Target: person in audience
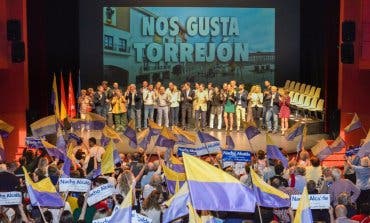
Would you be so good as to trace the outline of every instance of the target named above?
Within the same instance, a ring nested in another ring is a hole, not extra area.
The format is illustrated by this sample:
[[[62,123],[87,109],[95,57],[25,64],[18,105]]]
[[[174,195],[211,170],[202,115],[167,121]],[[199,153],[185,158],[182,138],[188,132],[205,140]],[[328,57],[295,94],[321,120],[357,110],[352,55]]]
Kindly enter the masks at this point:
[[[206,115],[208,98],[208,94],[205,90],[204,88],[204,84],[200,84],[199,88],[195,94],[194,100],[194,104],[195,108],[194,107],[195,112],[196,130],[200,129],[203,131],[205,130],[206,124]]]
[[[152,220],[152,223],[159,223],[161,222],[161,218],[162,212],[161,207],[159,202],[160,200],[161,194],[159,191],[155,190],[153,190],[148,197],[144,200],[143,204],[143,208],[142,213],[143,214],[148,217]]]
[[[266,120],[268,133],[277,133],[278,129],[278,123],[279,103],[279,95],[277,91],[277,87],[276,86],[272,86],[271,88],[271,92],[266,93],[264,97],[264,104],[266,112]],[[271,120],[272,118],[273,122]]]
[[[112,106],[112,111],[114,119],[116,132],[117,131],[122,131],[126,128],[127,122],[127,112],[126,99],[123,95],[121,89],[117,89],[113,98],[111,102]]]
[[[169,93],[170,101],[170,113],[171,117],[170,120],[170,124],[173,128],[173,126],[178,126],[179,118],[179,114],[180,104],[179,104],[181,96],[181,93],[178,89],[176,85],[173,85],[172,90],[171,88]]]
[[[212,93],[210,99],[209,97],[211,107],[210,108],[210,122],[209,126],[212,130],[214,127],[214,120],[216,116],[217,118],[217,129],[220,130],[221,130],[222,126],[222,96],[219,87],[215,86]]]
[[[294,177],[295,183],[294,188],[300,193],[302,193],[305,186],[306,186],[307,182],[305,176],[306,172],[305,167],[299,166],[295,168]],[[291,183],[291,179],[292,180],[291,178],[289,183]]]
[[[170,98],[169,94],[166,93],[165,87],[161,86],[163,87],[160,87],[159,91],[156,95],[157,109],[157,122],[159,126],[162,126],[169,127],[169,110]]]
[[[332,175],[334,180],[333,184],[329,187],[328,193],[329,193],[331,198],[331,202],[334,206],[338,204],[338,197],[341,193],[346,192],[347,194],[351,194],[350,203],[355,203],[361,192],[359,188],[358,188],[350,181],[341,177],[341,170],[335,167],[332,171]]]
[[[322,175],[322,168],[320,165],[320,161],[317,157],[313,156],[310,160],[311,165],[306,167],[306,177],[307,181],[313,180],[316,184],[318,183]]]
[[[365,202],[367,203],[360,203],[359,208],[358,214],[355,215],[351,217],[351,220],[357,221],[363,223],[370,223],[370,207],[369,202]]]
[[[128,104],[128,116],[130,120],[135,120],[136,127],[137,131],[141,131],[141,110],[143,102],[143,98],[141,92],[136,90],[136,86],[133,84],[131,84],[128,88],[125,94],[126,100]]]
[[[233,87],[229,84],[228,86],[227,84],[227,92],[224,92],[225,101],[224,108],[224,122],[226,127],[225,128],[226,131],[232,131],[234,122],[233,121],[235,110],[235,91]]]
[[[151,84],[146,88],[143,87],[142,91],[143,93],[144,113],[144,128],[146,129],[148,126],[148,119],[153,120],[154,116],[155,95],[155,91],[153,89],[153,85]],[[143,81],[143,85],[144,87],[144,83]]]
[[[329,208],[330,220],[330,222],[337,223],[359,223],[356,221],[354,221],[348,218],[347,215],[347,210],[345,206],[343,205],[337,205],[335,208],[335,213],[336,219],[334,216],[334,212],[332,207]]]
[[[181,113],[182,125],[183,129],[185,129],[189,128],[190,122],[192,115],[192,107],[195,94],[194,93],[191,89],[190,87],[190,83],[188,82],[184,84],[184,90],[182,90],[180,99],[181,103]]]
[[[105,149],[102,147],[97,145],[96,138],[92,137],[88,139],[89,145],[89,153],[90,157],[87,168],[86,172],[89,173],[93,170],[98,168],[98,165],[100,165],[102,158],[103,154],[105,153]]]
[[[237,90],[236,95],[235,102],[236,106],[235,110],[237,122],[237,131],[240,131],[240,127],[242,122],[244,123],[246,120],[246,115],[247,101],[248,93],[244,88],[244,84],[240,84],[239,87],[238,92]]]
[[[87,113],[92,111],[93,102],[90,96],[88,95],[86,90],[82,89],[80,93],[80,95],[78,99],[78,105],[80,116],[81,119],[85,119]]]
[[[290,110],[289,105],[290,107],[290,102],[289,91],[287,90],[283,90],[284,95],[280,95],[279,99],[280,103],[280,109],[279,116],[281,120],[281,127],[282,135],[285,135],[285,131],[288,130],[289,126],[288,119],[289,121],[290,114]]]
[[[342,192],[338,197],[337,199],[338,201],[338,205],[344,205],[346,207],[347,211],[347,217],[350,218],[355,215],[357,211],[355,205],[356,204],[351,203],[350,199],[350,195],[347,193],[346,192]]]

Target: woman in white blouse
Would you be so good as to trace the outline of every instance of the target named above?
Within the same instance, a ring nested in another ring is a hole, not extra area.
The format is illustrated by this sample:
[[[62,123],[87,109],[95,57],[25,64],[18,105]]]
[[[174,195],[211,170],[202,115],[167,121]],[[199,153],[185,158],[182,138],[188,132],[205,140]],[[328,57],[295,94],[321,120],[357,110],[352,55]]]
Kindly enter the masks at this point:
[[[256,85],[254,89],[254,91],[249,94],[250,103],[251,105],[253,118],[258,127],[260,127],[262,123],[263,104],[263,93],[262,93],[260,85]]]
[[[178,125],[179,117],[179,109],[180,95],[180,91],[178,91],[177,86],[174,86],[172,90],[169,92],[170,98],[170,124],[172,127]]]

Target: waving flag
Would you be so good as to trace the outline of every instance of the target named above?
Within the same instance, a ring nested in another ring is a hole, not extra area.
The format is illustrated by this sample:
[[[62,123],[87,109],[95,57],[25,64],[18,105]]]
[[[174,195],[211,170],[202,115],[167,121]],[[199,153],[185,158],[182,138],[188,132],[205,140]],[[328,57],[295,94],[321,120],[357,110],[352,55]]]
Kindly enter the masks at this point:
[[[201,143],[205,143],[218,141],[220,140],[211,135],[207,133],[200,131],[197,132],[197,133]]]
[[[202,219],[199,216],[196,211],[193,207],[191,203],[191,202],[188,203],[189,215],[189,223],[202,223]]]
[[[324,160],[325,158],[333,153],[326,141],[325,139],[321,139],[316,145],[311,148],[313,155],[317,156],[320,160]]]
[[[351,123],[344,128],[345,133],[348,133],[353,131],[362,127],[361,121],[360,120],[357,114],[358,113],[355,113],[352,119]]]
[[[107,120],[103,117],[97,114],[93,113],[87,113],[85,119],[74,119],[70,120],[71,124],[71,126],[75,129],[80,129],[83,127],[84,127],[89,130],[101,130],[105,127],[106,121]]]
[[[127,223],[131,223],[132,221],[132,210],[133,192],[133,188],[135,187],[134,183],[130,188],[129,192],[128,193],[125,197],[118,210],[116,210],[109,220],[109,223],[123,222]]]
[[[183,173],[185,172],[185,168],[183,162],[176,157],[171,153],[170,156],[169,161],[168,163],[171,169],[179,173]]]
[[[61,130],[60,129],[59,127],[58,130],[57,135],[56,148],[64,152],[66,152],[67,146],[67,145]]]
[[[13,130],[15,128],[2,120],[0,120],[0,136],[3,137],[8,137],[8,136]]]
[[[114,150],[114,146],[112,141],[111,139],[107,146],[105,152],[102,157],[101,164],[101,173],[102,175],[112,173],[114,172],[115,165],[114,158],[114,154],[113,156]]]
[[[176,126],[174,126],[172,130],[174,134],[177,138],[178,139],[177,143],[188,144],[195,144],[196,140],[196,136],[197,137],[195,133],[184,130]]]
[[[49,177],[45,178],[38,182],[34,183],[28,174],[28,173],[25,167],[23,167],[22,166],[25,177],[25,179],[32,206],[53,207],[64,207],[64,201],[57,191],[56,190]]]
[[[165,147],[169,148],[173,148],[176,142],[177,142],[177,138],[176,137],[167,127],[163,127],[163,129],[161,131],[160,135],[159,135],[155,144],[157,146]]]
[[[31,147],[34,148],[44,148],[47,152],[49,156],[58,158],[59,159],[64,160],[65,154],[65,153],[58,149],[57,149],[55,145],[53,145],[46,141],[40,139],[40,144],[41,142],[42,147]]]
[[[131,147],[136,148],[137,146],[137,141],[135,127],[135,122],[132,118],[128,124],[126,129],[123,134],[129,139],[129,143]]]
[[[72,75],[73,74],[69,73],[69,77],[68,94],[68,110],[67,108],[68,117],[73,118],[77,117],[76,116],[76,100],[74,92],[72,79]]]
[[[265,182],[255,173],[253,169],[251,169],[251,174],[253,186],[254,193],[256,197],[257,202],[260,206],[274,208],[288,207],[290,204],[289,195],[288,195],[281,191],[273,187]]]
[[[250,123],[246,122],[245,125],[245,133],[248,139],[249,140],[250,140],[261,133],[258,129],[257,127]]]
[[[165,165],[162,166],[166,180],[168,189],[171,194],[175,194],[177,184],[179,187],[179,188],[183,185],[186,179],[186,177],[185,173],[180,173],[173,170]]]
[[[299,153],[303,148],[304,150],[304,144],[307,131],[307,128],[305,127],[303,127],[303,131],[300,138],[299,139],[296,149],[297,153]]]
[[[118,143],[122,141],[123,141],[122,137],[112,128],[106,125],[103,129],[102,133],[108,138],[112,139],[114,143]]]
[[[168,208],[165,211],[163,215],[163,223],[167,223],[171,222],[176,219],[184,216],[188,214],[189,212],[187,207],[186,207],[190,197],[189,192],[188,184],[185,182],[178,192],[170,199],[164,203]]]
[[[65,90],[63,76],[61,72],[60,81],[60,89],[61,101],[60,110],[61,108],[60,113],[60,120],[63,120],[67,118],[67,105],[65,95]]]
[[[52,115],[43,118],[37,121],[33,122],[30,126],[33,136],[37,137],[41,137],[46,135],[53,134],[57,133],[58,123],[56,115]]]
[[[54,110],[54,113],[58,120],[59,118],[60,120],[60,115],[59,102],[57,86],[56,76],[54,72],[53,78],[52,91],[52,95],[51,93],[52,97],[51,102],[53,106]]]
[[[357,154],[357,156],[361,158],[365,156],[368,156],[370,153],[370,141],[366,142],[360,147],[360,148]]]
[[[227,173],[213,166],[202,160],[187,154],[183,152],[183,156],[186,174],[188,184],[192,203],[195,209],[200,210],[225,211],[244,212],[254,212],[256,199],[251,189],[244,185],[238,180]]]
[[[301,201],[299,201],[295,217],[293,223],[303,223],[301,222],[308,223],[312,223],[313,221],[312,213],[310,207],[310,203],[308,194],[307,189],[305,186],[300,200]]]
[[[340,152],[346,145],[345,141],[339,136],[338,136],[330,146],[329,146],[331,150],[333,153],[338,152]]]
[[[304,126],[304,125],[298,122],[296,123],[290,128],[286,131],[286,140],[291,141],[293,141],[295,137],[296,137],[303,134]],[[303,140],[302,141],[303,143]]]
[[[163,127],[158,125],[157,123],[152,120],[149,119],[148,121],[148,125],[152,133],[152,135],[159,135]]]
[[[152,130],[151,132],[150,128],[146,128],[148,129],[145,129],[137,134],[137,140],[139,143],[139,147],[140,147],[146,150],[151,141],[151,139],[153,135],[152,134]]]
[[[234,150],[235,148],[235,144],[229,132],[228,132],[226,136],[226,149],[229,150]]]
[[[280,160],[285,168],[289,167],[288,166],[288,159],[283,155],[278,146],[276,146],[273,142],[271,138],[267,133],[266,135],[266,148],[267,158],[269,159],[273,159]]]

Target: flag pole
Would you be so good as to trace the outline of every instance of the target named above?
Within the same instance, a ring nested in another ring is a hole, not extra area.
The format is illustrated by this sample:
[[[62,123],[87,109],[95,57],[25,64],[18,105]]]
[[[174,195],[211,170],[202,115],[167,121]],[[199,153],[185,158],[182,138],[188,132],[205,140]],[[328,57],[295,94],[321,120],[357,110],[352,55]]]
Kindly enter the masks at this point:
[[[44,222],[47,222],[45,217],[43,211],[42,211],[40,206],[39,203],[37,205],[39,210],[41,214],[41,216]]]
[[[260,223],[263,223],[262,218],[262,216],[260,206],[256,200],[256,204],[258,209],[259,215]],[[255,186],[253,182],[253,179],[251,176],[251,182],[253,189]],[[250,173],[249,173],[250,175],[252,174]]]

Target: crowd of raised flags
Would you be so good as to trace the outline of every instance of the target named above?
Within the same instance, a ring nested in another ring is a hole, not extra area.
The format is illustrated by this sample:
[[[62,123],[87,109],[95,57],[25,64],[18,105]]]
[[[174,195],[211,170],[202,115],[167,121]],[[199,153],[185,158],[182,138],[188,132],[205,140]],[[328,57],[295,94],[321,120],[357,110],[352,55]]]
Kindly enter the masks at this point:
[[[351,217],[362,218],[362,222],[369,222],[369,206],[370,180],[369,160],[370,139],[368,135],[358,150],[347,159],[346,165],[356,176],[354,183],[347,180],[346,184],[355,185],[356,190],[354,194],[335,184],[340,180],[333,175],[330,168],[318,167],[309,162],[318,159],[322,161],[328,156],[339,151],[348,146],[340,136],[329,145],[326,140],[321,140],[311,150],[312,155],[311,159],[307,157],[308,152],[304,148],[304,143],[307,132],[305,125],[298,123],[286,131],[285,139],[291,141],[298,136],[297,157],[292,159],[266,135],[266,151],[255,151],[251,161],[245,164],[245,173],[237,176],[231,167],[223,166],[221,154],[208,154],[202,157],[197,157],[183,153],[181,158],[174,154],[174,146],[180,144],[193,144],[198,140],[207,147],[207,143],[218,141],[214,136],[202,131],[194,132],[176,128],[162,127],[148,119],[148,128],[137,133],[134,120],[130,121],[122,134],[107,126],[105,118],[93,113],[88,113],[85,119],[75,119],[75,109],[61,97],[60,107],[56,87],[53,91],[55,114],[41,119],[30,125],[34,137],[27,137],[26,142],[29,148],[40,149],[35,153],[25,149],[19,168],[1,166],[1,171],[17,174],[22,179],[14,189],[24,191],[22,203],[7,206],[15,211],[9,222],[154,222],[287,222],[310,222],[337,218],[344,219]],[[318,193],[339,194],[333,191],[334,186],[351,198],[353,202],[341,203],[328,210],[311,210],[309,197],[316,189]],[[75,133],[65,131],[63,120],[68,116],[73,130],[82,130],[88,126],[90,131],[99,131],[102,135],[100,145],[105,147],[100,161],[89,152],[95,145],[86,145],[86,139]],[[86,178],[92,181],[87,191],[75,191],[75,185],[68,191],[60,192],[58,189],[61,182],[57,180],[71,178]],[[131,147],[136,149],[135,154],[123,154],[118,152],[117,143],[122,141],[124,137],[128,138]],[[166,152],[158,155],[159,161],[152,161],[155,157],[146,153],[152,138],[156,147],[164,147]],[[252,123],[245,123],[245,133],[249,142],[262,132]],[[360,120],[356,114],[345,130],[347,134],[362,127]],[[295,213],[290,207],[290,197],[299,190],[302,195]],[[14,127],[0,120],[0,139],[10,134]],[[306,178],[301,172],[302,168],[308,172],[316,168],[319,174],[319,179]],[[230,135],[226,133],[226,149],[231,150],[235,149],[235,143]],[[93,159],[94,167],[89,173],[84,165],[90,161],[84,159]],[[45,139],[45,135],[56,134],[55,145]],[[76,149],[85,146],[84,158],[78,158]],[[357,199],[362,201],[352,208],[359,213],[348,216],[350,208],[355,204]],[[4,158],[4,145],[0,142],[0,156]],[[3,180],[0,174],[0,184],[7,184]],[[351,196],[361,193],[360,198]],[[297,187],[303,182],[304,188]],[[141,181],[146,181],[145,185],[140,185]],[[32,153],[32,160],[27,156]],[[284,215],[290,219],[285,221]],[[312,189],[312,180],[315,185]],[[112,187],[116,190],[107,190]]]

